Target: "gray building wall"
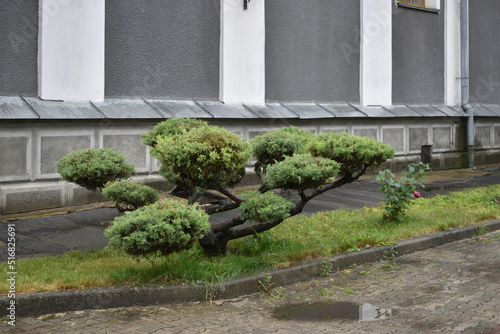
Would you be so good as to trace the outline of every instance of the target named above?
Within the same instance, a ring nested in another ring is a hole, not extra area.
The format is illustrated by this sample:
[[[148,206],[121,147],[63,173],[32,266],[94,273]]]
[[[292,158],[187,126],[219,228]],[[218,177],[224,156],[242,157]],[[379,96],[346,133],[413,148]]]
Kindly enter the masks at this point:
[[[188,1],[168,0],[106,0],[106,26],[105,93],[107,97],[130,96],[173,98],[217,99],[219,94],[219,66],[220,8],[219,0],[192,0]]]
[[[439,14],[419,10],[400,7],[393,5],[393,104],[399,104],[444,103],[444,35],[445,1],[441,0],[441,10]]]
[[[36,95],[38,87],[37,82],[37,64],[38,42],[38,1],[30,0],[24,0],[20,1],[0,1],[0,95],[15,95],[19,94]]]
[[[358,102],[360,98],[359,93],[359,60],[360,2],[351,0],[338,0],[334,1],[316,0],[305,1],[299,0],[274,0],[265,2],[266,8],[266,99],[272,101],[313,101]]]
[[[483,0],[479,1],[470,1],[470,98],[472,103],[489,103],[496,104],[500,103],[500,21],[498,18],[500,11],[500,1],[496,0]]]

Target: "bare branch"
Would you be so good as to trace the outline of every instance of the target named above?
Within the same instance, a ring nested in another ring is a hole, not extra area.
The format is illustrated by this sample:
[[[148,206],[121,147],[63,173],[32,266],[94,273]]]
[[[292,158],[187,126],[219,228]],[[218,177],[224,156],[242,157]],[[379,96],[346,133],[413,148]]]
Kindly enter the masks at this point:
[[[238,226],[244,224],[246,220],[242,219],[241,220],[241,216],[238,216],[238,217],[222,222],[212,224],[211,230],[215,233],[231,229],[233,227]]]
[[[195,203],[196,203],[196,201],[204,195],[202,194],[200,194],[196,192],[195,192],[189,197],[188,204],[191,205]]]
[[[204,210],[205,212],[206,213],[210,215],[211,214],[228,211],[231,210],[238,208],[240,204],[238,203],[232,203],[223,205],[216,204],[205,206],[200,207],[200,209]]]
[[[306,196],[304,191],[302,190],[298,192],[300,196],[302,202],[303,201],[307,201],[307,196]]]
[[[222,187],[218,186],[216,190],[217,190],[226,196],[234,202],[238,204],[239,204],[245,201],[244,199],[231,192],[231,191]]]

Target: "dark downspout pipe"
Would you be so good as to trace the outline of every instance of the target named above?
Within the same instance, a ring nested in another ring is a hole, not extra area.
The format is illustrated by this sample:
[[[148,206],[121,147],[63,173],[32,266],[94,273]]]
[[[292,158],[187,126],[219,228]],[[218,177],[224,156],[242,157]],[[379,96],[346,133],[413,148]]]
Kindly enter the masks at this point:
[[[467,115],[467,125],[466,129],[467,135],[467,168],[473,168],[474,166],[474,109],[469,103],[469,14],[469,0],[461,0],[460,7],[460,26],[461,48],[461,100],[462,108]]]

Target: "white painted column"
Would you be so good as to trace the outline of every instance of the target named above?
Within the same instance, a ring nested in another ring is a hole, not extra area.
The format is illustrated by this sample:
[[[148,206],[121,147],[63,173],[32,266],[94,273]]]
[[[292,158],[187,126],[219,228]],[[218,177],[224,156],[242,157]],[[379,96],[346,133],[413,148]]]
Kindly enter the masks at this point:
[[[102,101],[104,97],[104,74],[105,0],[40,0],[39,31],[39,94],[42,99],[53,100],[70,100],[74,101],[83,100]]]
[[[360,69],[360,89],[361,105],[367,106],[372,105],[392,105],[392,10],[393,0],[361,0],[361,18]]]
[[[460,0],[446,0],[445,7],[445,72],[445,104],[451,106],[461,106],[461,93],[460,52]]]
[[[243,10],[243,0],[221,0],[221,32],[220,55],[220,101],[227,103],[239,103],[260,104],[265,103],[265,0],[251,0],[248,4],[248,10]]]

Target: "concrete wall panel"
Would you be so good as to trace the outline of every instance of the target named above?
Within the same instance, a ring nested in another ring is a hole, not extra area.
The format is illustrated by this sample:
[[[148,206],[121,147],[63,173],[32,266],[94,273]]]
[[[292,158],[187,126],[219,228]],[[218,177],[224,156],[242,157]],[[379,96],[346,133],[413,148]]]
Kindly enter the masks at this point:
[[[359,102],[359,74],[360,12],[360,2],[349,0],[324,1],[318,0],[305,1],[295,0],[275,0],[266,2],[266,99],[274,101],[342,101]]]
[[[393,8],[393,104],[411,104],[430,103],[442,104],[444,100],[444,17],[443,10],[446,10],[444,0],[441,0],[441,13],[435,13],[400,7],[394,4]]]
[[[320,131],[318,132],[322,134],[322,133],[335,132],[333,133],[340,132],[344,132],[349,133],[349,128],[347,127],[321,127]]]
[[[148,161],[149,157],[148,152],[148,148],[142,143],[141,134],[130,134],[118,135],[103,135],[103,147],[108,148],[113,148],[120,153],[125,154],[127,158],[127,162],[136,166],[136,170],[141,171],[145,170],[149,170],[149,165]]]
[[[59,207],[63,205],[61,190],[38,189],[38,190],[25,191],[8,193],[5,196],[5,206],[2,210],[2,213],[11,213],[31,211],[48,208]]]
[[[109,201],[99,192],[93,192],[81,187],[74,187],[72,190],[71,203],[69,204],[74,205],[80,205],[89,203],[98,202]]]
[[[39,177],[43,178],[46,177],[57,177],[57,168],[54,164],[67,154],[77,150],[92,147],[93,144],[91,135],[66,135],[50,136],[42,134],[40,137],[40,151],[38,159],[39,161]]]
[[[269,131],[249,131],[249,139],[252,139],[258,136],[260,136],[264,134]],[[271,131],[271,130],[272,129],[268,130]]]
[[[31,153],[31,138],[28,136],[16,136],[8,137],[0,136],[0,155],[1,159],[0,168],[0,180],[18,180],[29,179],[31,171],[31,161],[30,157]]]
[[[218,0],[194,0],[188,1],[166,0],[106,0],[106,47],[105,94],[110,97],[127,96],[209,99],[217,99],[219,95],[219,67],[220,9]]]
[[[412,127],[408,129],[409,151],[412,152],[420,152],[421,150],[421,146],[424,145],[428,145],[429,143],[428,137],[429,129],[426,127]]]
[[[0,1],[0,91],[0,95],[16,95],[20,94],[35,95],[38,89],[37,78],[38,30],[38,0],[31,0],[29,1]]]
[[[355,128],[357,127],[353,128],[353,135],[361,137],[366,137],[376,139],[378,139],[378,128]]]
[[[495,147],[499,147],[500,145],[500,126],[499,124],[495,124],[494,127],[494,145]]]
[[[452,145],[452,128],[450,127],[434,127],[433,130],[433,149],[436,150],[451,149]]]
[[[479,149],[486,148],[490,148],[491,144],[492,144],[491,137],[491,126],[476,126],[475,129],[475,148]]]
[[[403,153],[405,150],[405,131],[404,127],[401,127],[397,128],[382,128],[382,140],[385,144],[389,144],[397,153]]]

